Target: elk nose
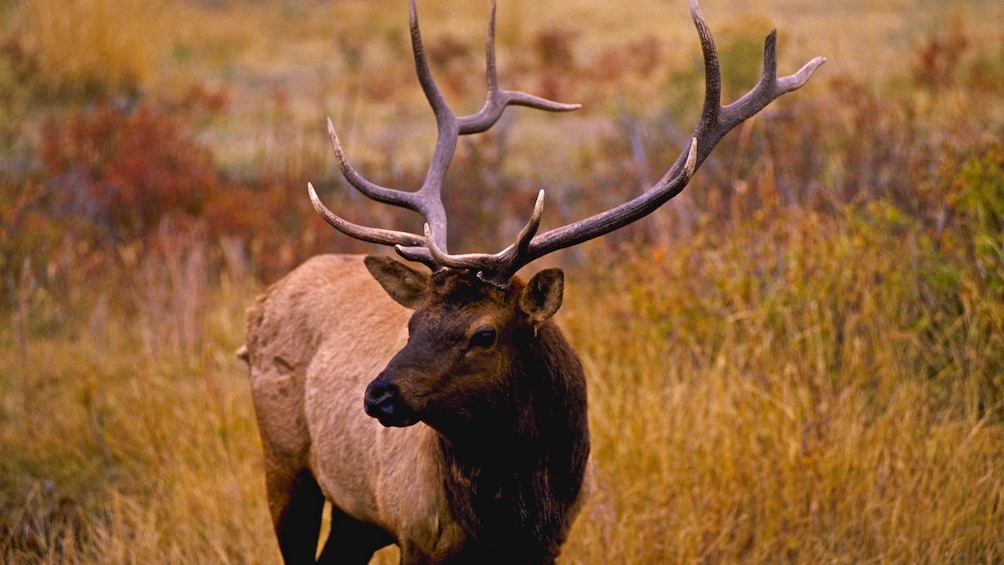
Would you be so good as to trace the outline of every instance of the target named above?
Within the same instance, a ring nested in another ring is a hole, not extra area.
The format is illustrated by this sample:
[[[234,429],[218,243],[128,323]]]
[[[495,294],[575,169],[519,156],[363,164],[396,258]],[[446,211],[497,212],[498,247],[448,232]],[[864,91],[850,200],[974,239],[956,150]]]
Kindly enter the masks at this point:
[[[380,376],[367,387],[364,399],[365,410],[368,416],[379,418],[393,418],[398,402],[398,393],[396,385],[385,382]]]
[[[389,427],[403,427],[415,424],[418,420],[415,413],[402,398],[399,389],[395,384],[391,383],[382,374],[368,386],[364,397],[364,405],[366,414],[378,419],[382,425]]]

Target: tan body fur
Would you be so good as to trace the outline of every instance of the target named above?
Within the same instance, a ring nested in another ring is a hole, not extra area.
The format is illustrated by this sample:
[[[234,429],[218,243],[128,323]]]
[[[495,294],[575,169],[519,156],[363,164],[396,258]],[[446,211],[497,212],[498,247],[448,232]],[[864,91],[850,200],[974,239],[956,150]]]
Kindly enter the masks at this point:
[[[372,521],[389,531],[406,532],[409,539],[421,540],[425,550],[434,553],[436,544],[450,541],[449,521],[434,462],[427,455],[436,433],[424,424],[403,428],[386,428],[363,412],[363,394],[367,385],[406,342],[409,311],[393,301],[367,271],[359,256],[317,256],[263,293],[249,310],[248,353],[254,402],[264,449],[270,507],[275,517],[285,502],[284,492],[292,476],[305,467],[311,469],[328,500],[354,518]],[[443,531],[428,528],[439,521]],[[431,522],[425,516],[443,516]]]

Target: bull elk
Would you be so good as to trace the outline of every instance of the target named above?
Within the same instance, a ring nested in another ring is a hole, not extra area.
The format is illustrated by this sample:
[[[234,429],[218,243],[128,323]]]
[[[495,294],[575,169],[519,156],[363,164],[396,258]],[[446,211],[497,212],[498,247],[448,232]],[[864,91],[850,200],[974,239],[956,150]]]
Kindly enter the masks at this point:
[[[437,88],[423,50],[414,0],[410,0],[410,31],[418,79],[436,117],[438,135],[432,160],[421,188],[414,193],[386,188],[364,179],[349,163],[329,119],[329,134],[342,173],[351,185],[373,200],[418,212],[426,222],[423,234],[366,227],[349,222],[327,209],[308,184],[312,205],[332,227],[356,239],[395,247],[399,256],[430,268],[428,273],[387,257],[326,255],[313,258],[264,291],[247,311],[247,343],[239,355],[249,363],[255,410],[263,445],[268,501],[280,550],[286,563],[367,563],[378,548],[397,543],[403,563],[554,563],[585,497],[589,451],[586,384],[581,362],[552,319],[563,299],[563,272],[547,268],[523,282],[515,272],[541,256],[601,236],[646,216],[679,193],[722,137],[778,97],[802,86],[825,59],[815,58],[792,76],[776,77],[775,32],[766,38],[763,74],[754,88],[734,103],[722,107],[719,63],[715,45],[695,0],[689,2],[704,56],[706,91],[701,119],[681,154],[658,183],[634,199],[583,220],[539,234],[544,194],[541,190],[530,218],[513,243],[498,253],[452,254],[447,250],[447,221],[440,190],[460,136],[487,131],[512,104],[561,113],[577,107],[498,87],[494,51],[494,3],[487,38],[487,101],[478,113],[455,118]],[[319,532],[324,501],[331,503],[331,531],[318,556]]]

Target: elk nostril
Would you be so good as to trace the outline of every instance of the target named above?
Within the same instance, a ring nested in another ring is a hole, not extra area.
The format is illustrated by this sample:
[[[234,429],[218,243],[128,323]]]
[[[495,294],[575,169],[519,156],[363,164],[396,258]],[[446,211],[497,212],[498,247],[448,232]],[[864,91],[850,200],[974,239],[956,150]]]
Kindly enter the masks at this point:
[[[364,399],[365,412],[369,415],[375,417],[385,417],[394,415],[398,395],[396,387],[393,385],[381,382],[379,378],[370,384],[367,388]]]
[[[389,427],[405,427],[415,424],[418,420],[417,415],[402,396],[400,388],[389,379],[380,375],[367,388],[364,397],[364,407],[367,415],[377,419],[383,425]]]

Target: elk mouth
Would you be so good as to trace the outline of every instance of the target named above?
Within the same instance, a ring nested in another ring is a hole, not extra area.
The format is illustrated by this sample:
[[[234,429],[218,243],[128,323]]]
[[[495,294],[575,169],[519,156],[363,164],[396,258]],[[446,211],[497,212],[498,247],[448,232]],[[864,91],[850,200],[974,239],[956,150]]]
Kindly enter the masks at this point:
[[[396,386],[383,382],[379,377],[367,387],[364,399],[364,408],[367,415],[377,419],[384,427],[407,427],[418,423],[418,418],[414,411],[403,402]]]
[[[387,417],[375,416],[383,427],[398,427],[402,428],[411,426],[417,423],[419,420],[412,418],[402,418],[398,416]]]

